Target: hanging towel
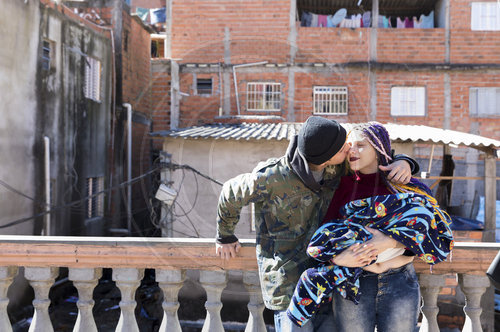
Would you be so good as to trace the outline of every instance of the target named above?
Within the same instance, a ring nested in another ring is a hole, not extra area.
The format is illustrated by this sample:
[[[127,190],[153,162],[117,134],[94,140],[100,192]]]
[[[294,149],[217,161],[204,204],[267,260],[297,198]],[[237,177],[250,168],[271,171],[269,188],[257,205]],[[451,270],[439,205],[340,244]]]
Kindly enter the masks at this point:
[[[405,28],[405,24],[403,20],[402,21],[400,17],[397,17],[397,28]]]
[[[421,20],[417,19],[418,18],[414,16],[413,19],[413,28],[421,28]]]

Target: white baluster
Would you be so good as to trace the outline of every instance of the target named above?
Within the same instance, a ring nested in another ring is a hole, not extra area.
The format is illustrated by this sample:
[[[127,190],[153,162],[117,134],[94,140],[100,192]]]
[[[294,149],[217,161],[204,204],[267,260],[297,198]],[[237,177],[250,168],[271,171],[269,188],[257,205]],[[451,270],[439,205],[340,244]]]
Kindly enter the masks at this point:
[[[25,267],[25,277],[33,288],[34,289],[35,297],[33,304],[35,311],[29,330],[29,332],[50,332],[54,330],[50,320],[48,309],[50,304],[49,293],[51,287],[58,273],[58,268],[50,267]]]
[[[480,303],[481,297],[486,290],[490,286],[490,282],[487,276],[478,275],[458,274],[458,282],[465,296],[466,303],[464,309],[466,316],[465,322],[462,331],[467,332],[478,332],[482,331],[480,317],[482,310]]]
[[[0,331],[11,332],[12,328],[8,316],[7,312],[7,308],[9,301],[7,294],[8,289],[11,284],[13,279],[17,274],[19,268],[11,266],[13,267],[0,267]]]
[[[249,293],[249,302],[247,306],[249,311],[249,319],[246,327],[245,332],[265,332],[266,328],[265,323],[263,317],[264,305],[262,297],[262,294],[258,272],[254,271],[245,271],[243,274],[243,282],[245,286]]]
[[[183,285],[185,277],[185,271],[177,270],[156,270],[156,280],[163,292],[164,298],[162,305],[164,312],[162,323],[158,332],[167,332],[167,326],[169,332],[182,332],[177,312],[180,305],[178,301],[178,294]]]
[[[207,315],[201,332],[224,332],[223,326],[220,314],[220,310],[222,309],[221,295],[227,283],[227,275],[225,271],[200,271],[200,282],[206,291],[207,295],[207,300],[205,306],[207,311]]]
[[[99,279],[102,275],[102,268],[69,268],[69,279],[74,282],[72,283],[78,291],[79,297],[77,304],[78,310],[78,316],[73,329],[74,332],[97,332],[97,329],[92,312],[92,309],[94,305],[93,295],[93,291],[97,284]]]
[[[423,299],[423,305],[421,309],[423,313],[423,317],[422,322],[420,329],[421,332],[439,332],[439,328],[437,320],[437,317],[439,310],[437,303],[438,294],[445,283],[444,277],[442,275],[420,274],[419,279],[420,288]]]
[[[134,310],[136,306],[135,296],[135,292],[144,276],[144,269],[126,268],[120,268],[116,269],[113,269],[113,279],[116,283],[116,286],[121,290],[121,300],[119,304],[121,311],[120,317],[115,331],[124,332],[139,332],[138,325],[134,314]]]

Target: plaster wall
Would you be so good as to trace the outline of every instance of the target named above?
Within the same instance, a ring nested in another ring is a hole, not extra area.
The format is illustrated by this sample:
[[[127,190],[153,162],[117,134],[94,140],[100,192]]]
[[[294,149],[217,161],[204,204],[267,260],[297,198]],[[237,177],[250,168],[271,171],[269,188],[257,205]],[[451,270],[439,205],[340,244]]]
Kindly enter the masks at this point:
[[[0,179],[19,191],[30,197],[35,197],[34,174],[35,162],[33,156],[33,146],[35,138],[35,116],[37,104],[35,89],[35,78],[37,67],[37,54],[40,12],[37,1],[28,1],[27,5],[23,1],[8,0],[0,2],[0,13],[9,13],[1,17],[0,24],[0,119],[0,157],[2,161],[0,169]],[[31,215],[34,211],[34,202],[0,185],[0,225]],[[33,220],[13,227],[0,229],[0,234],[32,234],[33,228]]]
[[[242,173],[251,172],[260,161],[264,161],[272,157],[279,157],[284,155],[288,144],[288,140],[263,142],[257,141],[210,140],[188,140],[167,138],[164,143],[163,150],[172,155],[172,162],[179,164],[187,164],[214,179],[223,182]],[[214,238],[216,231],[216,209],[221,186],[199,176],[194,177],[193,172],[178,170],[172,173],[173,188],[178,191],[178,195],[173,226],[173,237],[198,237]],[[239,238],[255,238],[255,232],[251,230],[250,211],[247,207],[242,212],[240,221],[237,226],[235,234]]]

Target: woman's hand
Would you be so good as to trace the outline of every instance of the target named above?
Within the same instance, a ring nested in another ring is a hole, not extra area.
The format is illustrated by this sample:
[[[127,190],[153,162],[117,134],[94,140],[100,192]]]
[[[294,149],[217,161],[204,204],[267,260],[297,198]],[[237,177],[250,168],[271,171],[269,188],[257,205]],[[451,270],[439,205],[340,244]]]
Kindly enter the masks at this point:
[[[403,160],[397,160],[387,166],[379,165],[379,169],[383,171],[388,172],[387,178],[388,180],[397,184],[406,184],[410,182],[411,176],[411,166],[407,161]]]
[[[356,243],[346,249],[341,253],[331,260],[332,263],[339,266],[350,267],[362,267],[368,264],[375,259],[377,255],[377,251],[374,249],[372,244],[360,243]]]
[[[365,267],[362,268],[365,270],[374,273],[379,274],[387,271],[390,269],[398,268],[412,262],[415,256],[407,256],[401,255],[381,263],[375,263]]]

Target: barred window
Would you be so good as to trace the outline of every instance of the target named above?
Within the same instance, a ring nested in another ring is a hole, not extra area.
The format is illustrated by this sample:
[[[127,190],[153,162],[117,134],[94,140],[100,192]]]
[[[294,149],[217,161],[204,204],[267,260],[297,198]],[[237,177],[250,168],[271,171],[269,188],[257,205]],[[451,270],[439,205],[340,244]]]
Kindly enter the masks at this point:
[[[104,177],[88,177],[87,180],[87,196],[88,198],[86,206],[86,218],[88,219],[100,217],[104,217],[104,193],[98,194],[98,193],[103,191],[104,187]]]
[[[469,110],[471,116],[486,117],[493,117],[500,116],[500,88],[496,87],[474,87],[470,88],[469,101]]]
[[[101,85],[101,65],[100,61],[91,57],[85,57],[85,66],[84,89],[84,97],[99,102],[101,101],[100,95]]]
[[[348,91],[347,87],[339,86],[315,86],[313,96],[313,110],[314,114],[325,114],[346,115],[348,112]]]
[[[426,106],[426,94],[425,87],[392,87],[391,92],[391,116],[425,116]]]
[[[281,108],[281,83],[247,83],[247,110],[258,111],[279,111]]]
[[[53,46],[51,41],[47,40],[43,40],[42,47],[42,54],[41,59],[42,69],[46,71],[50,70],[52,63],[51,64],[52,52]]]

